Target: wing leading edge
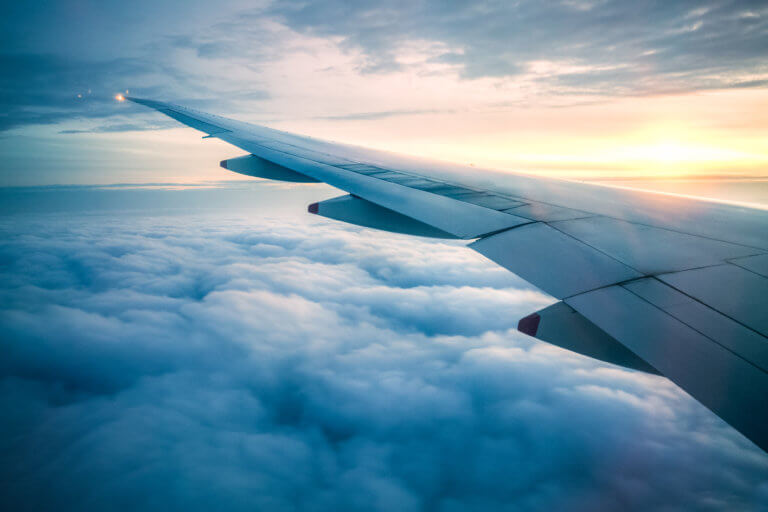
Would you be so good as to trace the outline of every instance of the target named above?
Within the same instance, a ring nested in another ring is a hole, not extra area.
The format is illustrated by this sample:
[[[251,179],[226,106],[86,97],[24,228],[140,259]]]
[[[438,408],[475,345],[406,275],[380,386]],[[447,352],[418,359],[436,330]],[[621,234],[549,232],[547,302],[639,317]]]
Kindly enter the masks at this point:
[[[324,182],[351,194],[309,206],[309,212],[369,227],[418,235],[475,240],[468,246],[559,299],[559,303],[520,320],[519,331],[585,355],[641,371],[663,374],[768,452],[768,280],[768,212],[747,207],[514,174],[466,168],[314,139],[237,121],[167,103],[135,98],[126,98],[166,114],[184,124],[247,151],[248,155],[221,162],[223,167],[252,176],[289,181]]]

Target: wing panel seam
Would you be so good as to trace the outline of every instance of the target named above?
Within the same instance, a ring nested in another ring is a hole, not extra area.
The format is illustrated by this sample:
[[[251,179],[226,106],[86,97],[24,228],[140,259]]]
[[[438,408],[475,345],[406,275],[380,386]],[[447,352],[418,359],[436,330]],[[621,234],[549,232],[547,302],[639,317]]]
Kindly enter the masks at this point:
[[[762,368],[732,349],[728,347],[681,319],[653,303],[631,290],[622,285],[617,285],[658,310],[674,319],[711,341],[715,343],[756,368],[762,372],[768,374],[768,371]],[[733,320],[731,317],[692,297],[665,282],[661,281],[654,277],[650,277],[663,285],[667,285],[682,294],[692,299],[706,307],[712,311],[721,314],[725,317]],[[738,324],[749,329],[751,331],[755,332],[754,330],[734,320]],[[765,338],[761,333],[756,333],[762,337]]]
[[[711,306],[694,296],[693,296],[670,283],[659,279],[655,276],[647,276],[652,277],[662,283],[677,291],[683,295],[704,306],[723,315],[725,317],[733,321],[743,327],[757,334],[768,342],[768,338],[760,332],[748,325],[719,310],[715,309]],[[688,269],[691,270],[696,270],[721,266],[724,264],[720,264],[718,265],[712,265],[695,269]],[[669,275],[689,271],[687,270],[676,272],[657,274],[659,275]],[[757,275],[765,279],[765,277],[758,274]],[[739,268],[741,267],[734,265]]]
[[[515,217],[520,217],[512,213],[492,208],[461,200],[458,198],[432,192],[428,190],[424,190],[377,177],[376,175],[371,175],[344,168],[343,165],[352,165],[356,164],[374,166],[362,162],[350,161],[350,164],[336,164],[323,162],[317,159],[291,153],[282,149],[268,147],[258,143],[252,143],[264,150],[279,152],[294,158],[299,158],[322,165],[326,165],[342,171],[348,172],[365,178],[369,178],[399,186],[408,189],[430,194],[434,196],[442,197],[466,204],[470,204],[477,207]],[[445,184],[445,185],[466,190],[472,192],[495,195],[513,201],[522,199],[505,196],[486,190],[473,188],[427,177],[420,175],[412,174],[397,170],[393,170],[381,168],[383,172],[392,172],[411,177],[418,178]],[[507,228],[480,235],[477,237],[485,237],[506,230]],[[323,153],[309,150],[310,153],[314,153],[339,159],[341,158],[333,155]],[[300,149],[297,145],[287,144],[286,145]],[[524,225],[540,221],[532,220]]]

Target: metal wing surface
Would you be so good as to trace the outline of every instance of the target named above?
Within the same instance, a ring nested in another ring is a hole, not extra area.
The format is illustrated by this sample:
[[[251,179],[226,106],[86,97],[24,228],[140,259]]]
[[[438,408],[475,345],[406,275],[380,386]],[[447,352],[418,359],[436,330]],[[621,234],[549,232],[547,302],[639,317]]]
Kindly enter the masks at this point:
[[[311,213],[374,228],[417,235],[473,240],[468,246],[560,300],[555,304],[520,320],[518,327],[522,332],[581,354],[642,371],[663,374],[768,452],[768,210],[666,194],[614,188],[447,164],[299,136],[158,101],[128,98],[246,151],[247,155],[221,162],[222,167],[255,177],[302,182],[325,182],[349,194],[308,206]]]

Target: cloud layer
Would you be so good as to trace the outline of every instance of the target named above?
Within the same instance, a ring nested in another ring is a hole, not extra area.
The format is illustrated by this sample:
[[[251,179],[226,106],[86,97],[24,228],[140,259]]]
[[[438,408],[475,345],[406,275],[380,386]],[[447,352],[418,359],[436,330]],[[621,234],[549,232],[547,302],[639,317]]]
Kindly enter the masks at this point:
[[[0,220],[0,344],[0,406],[5,412],[0,427],[0,508],[11,510],[69,509],[310,510],[675,510],[757,509],[767,498],[768,460],[765,455],[668,381],[599,364],[524,337],[514,330],[517,319],[551,301],[515,277],[456,244],[414,239],[297,218],[271,219],[250,214],[197,213],[193,215],[147,216],[104,214],[6,216]]]

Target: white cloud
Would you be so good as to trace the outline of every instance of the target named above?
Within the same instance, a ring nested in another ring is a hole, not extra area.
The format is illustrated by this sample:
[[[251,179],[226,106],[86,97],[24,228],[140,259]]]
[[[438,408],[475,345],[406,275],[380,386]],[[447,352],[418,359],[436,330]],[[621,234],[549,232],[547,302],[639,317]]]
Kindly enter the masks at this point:
[[[471,509],[564,510],[684,508],[701,510],[757,507],[768,472],[766,456],[668,381],[601,364],[529,339],[513,330],[518,318],[551,300],[454,242],[420,240],[315,221],[197,214],[162,217],[113,215],[15,216],[0,219],[0,348],[0,406],[5,412],[0,430],[0,505],[5,509],[153,509],[464,510]]]

